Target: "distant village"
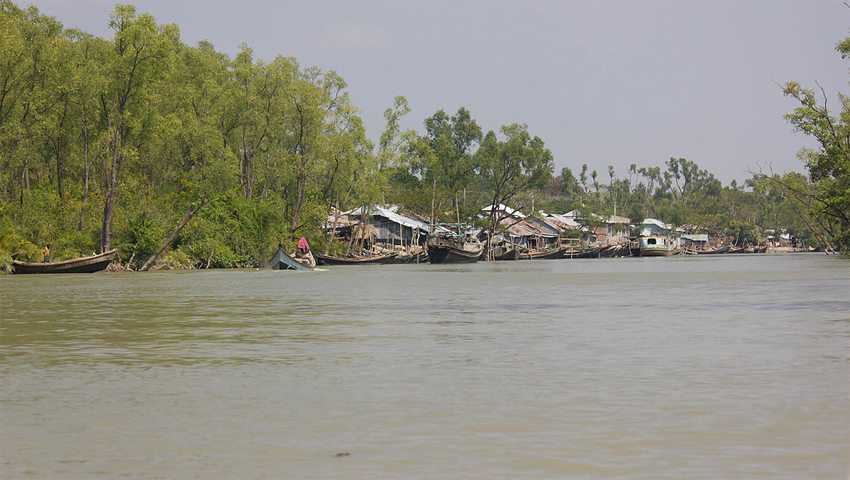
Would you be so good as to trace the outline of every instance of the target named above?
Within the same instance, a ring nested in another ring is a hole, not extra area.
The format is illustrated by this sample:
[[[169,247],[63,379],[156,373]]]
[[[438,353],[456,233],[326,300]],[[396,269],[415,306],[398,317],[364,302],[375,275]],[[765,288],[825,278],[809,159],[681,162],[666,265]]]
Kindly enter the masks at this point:
[[[503,205],[483,207],[478,218],[484,219],[496,214],[499,227],[492,237],[486,229],[454,224],[431,224],[424,216],[392,206],[375,206],[367,211],[361,208],[345,212],[333,211],[323,227],[331,238],[347,246],[345,255],[351,257],[377,256],[393,252],[406,255],[425,251],[429,237],[453,236],[485,244],[489,242],[490,260],[549,258],[592,258],[630,256],[661,256],[683,254],[751,253],[803,251],[801,247],[795,246],[790,235],[768,233],[763,245],[739,245],[731,238],[710,238],[708,234],[690,232],[695,227],[670,225],[649,217],[635,224],[627,217],[612,215],[607,217],[575,211],[562,214],[551,214],[541,211],[531,216]],[[664,244],[664,248],[652,255],[646,255],[651,246]],[[501,253],[514,249],[517,254],[499,259]]]

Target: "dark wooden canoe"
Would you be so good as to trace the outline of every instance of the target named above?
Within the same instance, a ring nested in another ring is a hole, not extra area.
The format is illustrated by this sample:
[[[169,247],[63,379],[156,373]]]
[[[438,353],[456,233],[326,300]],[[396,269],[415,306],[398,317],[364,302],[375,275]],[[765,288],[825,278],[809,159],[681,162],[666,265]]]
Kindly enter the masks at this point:
[[[283,251],[281,247],[270,261],[270,267],[274,270],[303,270],[307,271],[312,270],[312,267],[297,260]],[[310,262],[306,258],[305,261]]]
[[[57,262],[50,262],[32,263],[13,260],[14,274],[61,273],[92,273],[101,271],[107,268],[110,263],[117,252],[117,248],[98,255]]]
[[[696,250],[696,253],[701,255],[714,254],[724,254],[729,252],[730,248],[729,246],[726,246],[712,250]]]
[[[317,263],[321,265],[327,265],[331,266],[342,265],[354,265],[377,264],[383,264],[396,263],[395,260],[398,254],[394,253],[384,255],[374,256],[336,257],[325,255],[316,254]]]

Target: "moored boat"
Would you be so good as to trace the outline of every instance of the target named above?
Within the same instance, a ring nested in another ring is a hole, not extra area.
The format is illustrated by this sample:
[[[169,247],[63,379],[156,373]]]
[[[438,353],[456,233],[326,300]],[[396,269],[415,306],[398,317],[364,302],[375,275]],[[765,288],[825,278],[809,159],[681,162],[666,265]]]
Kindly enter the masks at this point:
[[[476,263],[479,259],[483,251],[483,245],[476,239],[467,239],[458,235],[440,234],[432,235],[428,240],[428,255],[430,263],[436,264],[443,263]]]
[[[519,258],[522,260],[549,259],[558,259],[563,257],[567,249],[566,247],[559,247],[559,248],[539,250],[540,251],[534,251],[524,252],[520,253]]]
[[[514,261],[520,259],[521,253],[519,249],[512,246],[497,246],[493,251],[493,260],[498,261]]]
[[[32,263],[13,260],[14,274],[62,273],[92,273],[101,271],[107,268],[117,253],[117,249],[113,249],[109,251],[101,254],[91,256],[56,262],[42,262]]]
[[[317,263],[321,265],[331,265],[335,266],[340,265],[359,265],[396,263],[397,253],[390,253],[385,255],[367,256],[337,257],[326,255],[316,254]]]
[[[604,245],[597,245],[595,246],[589,246],[574,248],[568,248],[564,253],[563,258],[569,258],[573,259],[582,258],[600,258],[602,251],[608,246]]]
[[[716,254],[724,254],[729,252],[730,248],[728,245],[723,247],[722,247],[712,250],[696,250],[696,253],[701,255]]]
[[[646,236],[640,238],[640,256],[644,257],[663,256],[670,256],[674,254],[675,248],[669,238],[662,236]]]
[[[600,257],[610,258],[613,257],[624,257],[630,255],[629,248],[627,244],[614,244],[605,246],[600,253]]]

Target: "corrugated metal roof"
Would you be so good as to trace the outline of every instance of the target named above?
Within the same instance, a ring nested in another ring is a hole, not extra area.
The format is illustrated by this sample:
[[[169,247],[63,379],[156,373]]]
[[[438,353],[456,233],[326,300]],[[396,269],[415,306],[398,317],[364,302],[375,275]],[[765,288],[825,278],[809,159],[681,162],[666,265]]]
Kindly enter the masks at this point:
[[[649,218],[645,218],[643,222],[643,225],[651,224],[659,227],[664,230],[672,230],[673,227],[656,219]]]
[[[520,212],[504,205],[500,203],[495,209],[497,211],[506,213],[508,215],[519,218],[526,218],[526,216]],[[482,211],[488,213],[493,210],[493,206],[491,205],[483,208],[482,207]]]
[[[518,220],[509,218],[500,219],[500,224],[507,227],[511,235],[524,237],[528,236],[545,237],[551,237],[555,238],[559,235],[548,232],[540,226],[526,220]]]
[[[564,226],[561,228],[579,229],[583,227],[573,218],[560,214],[544,214],[547,221],[557,222]]]
[[[392,222],[411,228],[422,230],[427,233],[430,229],[430,225],[428,222],[414,218],[410,216],[397,213],[397,206],[388,207],[380,206],[373,206],[370,210],[370,215],[375,216],[381,216],[386,218]],[[352,217],[361,215],[362,207],[358,208],[344,213]],[[441,232],[450,233],[450,230],[440,226],[435,226],[435,232]]]

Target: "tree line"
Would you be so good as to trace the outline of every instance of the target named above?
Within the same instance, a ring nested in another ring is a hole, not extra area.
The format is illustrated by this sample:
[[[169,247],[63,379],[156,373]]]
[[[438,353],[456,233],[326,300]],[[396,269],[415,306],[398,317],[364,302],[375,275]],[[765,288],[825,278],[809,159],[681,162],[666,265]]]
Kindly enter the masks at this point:
[[[661,167],[632,167],[621,176],[609,166],[606,180],[583,165],[577,178],[568,167],[555,176],[553,153],[520,122],[485,132],[463,106],[451,115],[440,109],[423,121],[424,133],[401,129],[401,119],[411,111],[404,96],[398,96],[384,114],[386,125],[376,145],[369,140],[358,109],[351,102],[344,79],[335,72],[300,65],[295,58],[280,56],[266,64],[244,43],[232,59],[204,41],[193,47],[182,43],[177,25],[162,25],[129,5],[117,5],[107,21],[113,33],[108,40],[69,28],[34,7],[23,9],[8,0],[0,0],[0,265],[8,266],[14,253],[24,260],[38,260],[41,245],[51,242],[58,257],[73,257],[119,247],[122,264],[146,270],[155,260],[177,267],[263,266],[279,242],[289,247],[302,235],[323,249],[337,249],[320,228],[332,209],[343,210],[380,203],[396,204],[440,222],[473,223],[496,230],[495,218],[477,219],[481,206],[501,203],[525,211],[616,213],[638,221],[647,216],[743,240],[756,240],[763,229],[785,230],[811,243],[847,247],[847,203],[834,203],[829,195],[847,194],[846,138],[820,152],[805,153],[811,176],[754,174],[744,185],[723,186],[712,174],[687,159],[672,158]],[[811,122],[824,122],[823,130],[847,127],[847,101],[840,120],[810,117],[809,91],[790,83],[785,93],[800,99],[802,107],[788,119],[805,133],[821,138]],[[834,168],[826,166],[837,154],[844,163]]]

